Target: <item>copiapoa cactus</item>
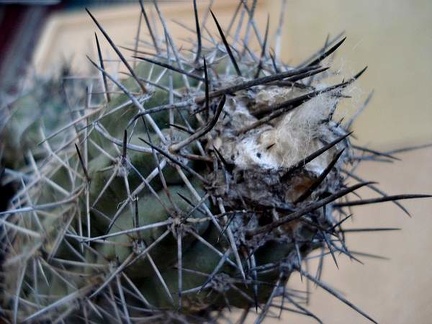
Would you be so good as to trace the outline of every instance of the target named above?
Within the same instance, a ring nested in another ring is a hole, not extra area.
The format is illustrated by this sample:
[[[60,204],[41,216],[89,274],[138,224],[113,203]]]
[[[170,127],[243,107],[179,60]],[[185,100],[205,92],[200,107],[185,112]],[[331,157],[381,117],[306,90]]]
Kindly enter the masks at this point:
[[[256,311],[260,323],[274,307],[284,310],[288,302],[306,315],[314,317],[284,289],[290,275],[296,272],[324,288],[373,322],[369,316],[303,269],[302,262],[312,250],[326,248],[332,255],[336,252],[352,256],[344,243],[343,221],[350,217],[344,208],[352,205],[424,196],[418,195],[386,196],[371,183],[361,180],[350,171],[351,166],[366,157],[354,154],[359,150],[371,157],[389,158],[350,145],[351,120],[344,123],[333,119],[337,104],[345,97],[344,92],[364,71],[340,83],[326,85],[325,78],[330,73],[324,61],[344,40],[337,39],[329,42],[323,50],[300,66],[286,66],[267,48],[268,30],[261,36],[254,19],[256,1],[239,1],[230,26],[225,30],[211,10],[200,16],[193,0],[196,38],[189,49],[176,47],[156,1],[151,7],[142,5],[142,15],[153,41],[132,52],[133,64],[122,54],[93,15],[89,13],[102,34],[117,52],[129,75],[121,79],[106,70],[103,59],[93,63],[101,77],[81,81],[82,90],[63,91],[58,101],[53,103],[54,95],[36,96],[33,91],[8,107],[8,120],[2,131],[4,172],[3,184],[14,183],[17,189],[6,210],[1,213],[3,260],[1,271],[1,314],[3,321],[14,323],[70,323],[215,322],[223,319],[227,309],[244,309],[242,322],[251,310]],[[382,195],[374,200],[352,200],[350,194],[362,187],[368,187]],[[158,37],[149,16],[151,12],[161,22],[164,37]],[[217,34],[210,34],[205,25],[216,25]],[[252,39],[260,45],[261,51],[251,51]],[[51,89],[63,89],[63,83]]]

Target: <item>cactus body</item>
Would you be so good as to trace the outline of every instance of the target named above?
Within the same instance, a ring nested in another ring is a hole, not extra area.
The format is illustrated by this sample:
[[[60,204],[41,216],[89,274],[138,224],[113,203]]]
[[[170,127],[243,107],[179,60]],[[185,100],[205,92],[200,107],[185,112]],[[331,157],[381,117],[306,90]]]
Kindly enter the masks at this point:
[[[221,33],[218,42],[213,37],[210,45],[195,44],[191,52],[178,50],[170,43],[153,49],[154,56],[135,54],[145,60],[137,65],[128,79],[118,80],[98,66],[104,78],[117,91],[108,93],[94,108],[83,107],[70,113],[72,122],[58,121],[59,134],[43,141],[39,146],[27,144],[22,148],[34,159],[21,168],[21,186],[2,219],[5,250],[1,283],[4,292],[0,300],[4,319],[11,322],[130,322],[180,320],[195,322],[214,320],[227,308],[259,309],[261,320],[267,315],[273,299],[285,293],[283,288],[293,271],[303,273],[301,262],[312,250],[325,247],[346,253],[340,222],[344,217],[343,207],[336,201],[368,183],[359,183],[349,187],[344,169],[354,160],[348,136],[350,131],[332,118],[343,91],[356,77],[335,85],[321,85],[321,79],[327,72],[320,64],[325,55],[301,67],[289,67],[274,59],[262,43],[262,55],[249,52],[243,41],[227,42],[228,35]],[[40,124],[35,125],[37,136],[45,136]],[[240,12],[248,12],[251,8],[243,1]],[[23,138],[35,138],[31,127]],[[247,24],[253,26],[253,18]]]

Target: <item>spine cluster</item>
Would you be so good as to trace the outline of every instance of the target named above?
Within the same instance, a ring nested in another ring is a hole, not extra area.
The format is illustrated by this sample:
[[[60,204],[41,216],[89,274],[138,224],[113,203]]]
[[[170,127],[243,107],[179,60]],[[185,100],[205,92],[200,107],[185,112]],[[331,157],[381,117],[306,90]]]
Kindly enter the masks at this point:
[[[157,3],[151,8],[143,5],[141,13],[153,41],[132,53],[133,64],[123,55],[90,12],[100,32],[113,47],[129,74],[128,78],[118,79],[106,70],[104,61],[92,62],[101,78],[89,80],[93,91],[73,92],[75,107],[68,107],[69,99],[47,108],[50,114],[31,120],[25,132],[17,129],[22,114],[31,117],[22,106],[15,105],[4,138],[15,133],[25,157],[12,167],[10,153],[3,155],[10,165],[3,173],[3,182],[15,184],[16,192],[7,209],[1,213],[3,256],[0,281],[3,293],[0,299],[3,320],[10,322],[101,322],[120,323],[178,321],[198,322],[220,320],[230,308],[244,309],[243,320],[252,309],[257,310],[260,323],[274,307],[285,309],[289,303],[305,315],[314,317],[284,288],[290,276],[296,272],[326,289],[372,321],[368,315],[323,284],[303,268],[303,262],[311,251],[320,249],[353,257],[345,245],[342,224],[350,216],[345,207],[369,202],[364,200],[351,200],[351,193],[365,186],[380,193],[373,183],[361,180],[351,172],[351,166],[361,161],[367,152],[350,145],[350,124],[335,120],[333,116],[344,92],[364,71],[338,84],[328,85],[324,80],[330,72],[324,61],[344,40],[334,40],[302,66],[287,66],[274,57],[267,44],[268,35],[258,33],[253,15],[257,2],[240,1],[231,23],[246,35],[225,31],[211,10],[206,13],[207,20],[203,23],[193,0],[196,38],[191,49],[178,49],[166,28],[161,38],[155,35],[149,13],[156,15],[165,29],[165,22]],[[248,43],[251,38],[257,39],[262,49],[253,53]],[[207,27],[213,23],[219,33],[210,35]],[[384,194],[372,202],[395,199]],[[413,195],[396,198],[421,197]]]

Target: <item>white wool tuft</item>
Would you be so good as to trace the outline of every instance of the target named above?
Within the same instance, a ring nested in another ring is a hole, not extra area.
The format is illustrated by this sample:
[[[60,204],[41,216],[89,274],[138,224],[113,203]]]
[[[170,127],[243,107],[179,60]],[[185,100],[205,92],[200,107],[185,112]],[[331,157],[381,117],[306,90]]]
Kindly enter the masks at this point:
[[[337,100],[336,96],[327,93],[320,95],[297,108],[292,112],[286,115],[273,126],[264,126],[254,132],[249,133],[236,144],[236,155],[235,164],[241,168],[246,168],[252,165],[257,165],[264,169],[271,169],[288,168],[314,152],[324,145],[321,141],[323,139],[329,141],[327,127],[321,126],[322,122],[328,118]],[[324,153],[309,163],[306,167],[309,171],[319,174],[324,170],[330,161],[329,155]],[[277,98],[272,100],[277,102]]]
[[[323,146],[320,140],[327,140],[326,136],[327,128],[322,126],[322,122],[328,118],[337,100],[336,96],[326,93],[314,98],[284,117],[274,130],[276,144],[274,150],[276,156],[278,156],[280,165],[284,167],[288,167],[303,159]],[[327,155],[323,154],[309,163],[306,168],[318,174],[322,172],[329,163]]]

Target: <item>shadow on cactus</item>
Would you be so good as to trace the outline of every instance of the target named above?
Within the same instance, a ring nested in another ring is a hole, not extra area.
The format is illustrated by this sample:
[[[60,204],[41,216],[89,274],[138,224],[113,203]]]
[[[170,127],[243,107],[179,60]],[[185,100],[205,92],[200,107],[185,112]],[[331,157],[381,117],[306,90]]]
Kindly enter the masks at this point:
[[[129,322],[162,321],[197,322],[221,320],[230,308],[244,309],[241,322],[252,310],[256,310],[258,323],[276,309],[296,307],[298,311],[319,320],[286,291],[285,286],[291,274],[297,272],[325,289],[373,322],[369,316],[304,269],[301,263],[313,249],[326,248],[333,257],[336,252],[355,258],[345,246],[342,223],[351,216],[344,208],[354,205],[423,197],[419,195],[386,196],[371,183],[362,180],[350,172],[353,165],[367,158],[387,159],[391,157],[350,146],[350,121],[344,123],[333,120],[333,115],[345,89],[362,74],[364,70],[346,81],[328,86],[322,80],[331,73],[322,61],[342,44],[343,39],[330,40],[323,50],[299,67],[285,66],[267,46],[268,31],[259,35],[253,16],[257,4],[241,1],[229,29],[225,31],[211,11],[199,16],[194,2],[196,41],[189,50],[177,48],[168,30],[159,38],[148,19],[150,12],[157,17],[165,29],[165,21],[156,3],[151,7],[142,6],[142,16],[153,41],[133,50],[133,62],[125,59],[93,15],[89,13],[104,37],[110,42],[129,74],[127,79],[119,79],[106,71],[101,54],[99,63],[93,62],[101,77],[85,81],[93,87],[77,101],[65,100],[56,120],[32,123],[26,132],[20,132],[19,145],[32,138],[33,144],[20,148],[26,157],[16,171],[6,168],[3,178],[21,185],[2,214],[4,254],[1,283],[4,292],[1,298],[2,316],[6,322]],[[352,192],[366,186],[382,195],[374,200],[352,200]],[[16,106],[8,128],[12,135],[21,115],[30,112]],[[253,38],[262,49],[254,53],[248,46]],[[215,25],[218,34],[210,35],[206,26]],[[359,150],[364,153],[360,159],[354,152]],[[3,160],[11,159],[5,150]]]

